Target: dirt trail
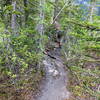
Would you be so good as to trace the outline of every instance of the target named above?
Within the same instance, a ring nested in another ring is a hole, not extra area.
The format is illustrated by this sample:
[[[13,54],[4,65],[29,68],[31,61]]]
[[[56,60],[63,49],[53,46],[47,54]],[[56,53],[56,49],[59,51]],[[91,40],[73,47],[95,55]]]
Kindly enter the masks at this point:
[[[55,60],[51,58],[46,56],[46,58],[43,62],[45,66],[46,72],[46,80],[44,84],[43,85],[42,91],[41,92],[37,99],[38,100],[65,100],[69,98],[70,94],[66,87],[67,85],[68,78],[67,77],[67,72],[64,67],[65,67],[63,64],[63,62],[60,57],[61,56],[57,56],[60,55],[56,52],[54,53],[58,54],[54,56],[58,59]]]

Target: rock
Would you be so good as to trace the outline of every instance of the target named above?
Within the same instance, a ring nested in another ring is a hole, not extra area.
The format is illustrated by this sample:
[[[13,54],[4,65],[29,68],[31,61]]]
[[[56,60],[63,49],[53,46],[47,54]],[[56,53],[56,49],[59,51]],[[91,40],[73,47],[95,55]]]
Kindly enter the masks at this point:
[[[59,72],[56,70],[54,70],[53,75],[54,77],[59,75]]]

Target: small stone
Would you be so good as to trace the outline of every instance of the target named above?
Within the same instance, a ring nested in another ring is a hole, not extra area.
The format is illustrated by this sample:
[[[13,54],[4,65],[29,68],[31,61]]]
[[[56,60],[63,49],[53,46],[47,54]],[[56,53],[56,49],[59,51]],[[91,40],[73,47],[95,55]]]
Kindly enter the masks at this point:
[[[59,73],[56,69],[53,74],[53,76],[57,76]]]

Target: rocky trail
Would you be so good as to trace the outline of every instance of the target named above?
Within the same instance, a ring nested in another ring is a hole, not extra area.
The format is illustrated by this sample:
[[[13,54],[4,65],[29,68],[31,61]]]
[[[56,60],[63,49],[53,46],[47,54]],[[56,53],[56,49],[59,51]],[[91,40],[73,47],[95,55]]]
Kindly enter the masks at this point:
[[[53,59],[48,56],[46,56],[44,61],[43,62],[44,65],[46,70],[46,79],[44,83],[43,81],[43,84],[41,92],[37,99],[38,100],[68,100],[70,96],[70,92],[67,90],[67,86],[68,76],[67,78],[68,74],[67,76],[68,73],[65,66],[64,66],[63,62],[61,58],[60,50],[55,50],[57,51],[53,51],[53,52],[49,54],[52,55],[57,58],[55,59]]]

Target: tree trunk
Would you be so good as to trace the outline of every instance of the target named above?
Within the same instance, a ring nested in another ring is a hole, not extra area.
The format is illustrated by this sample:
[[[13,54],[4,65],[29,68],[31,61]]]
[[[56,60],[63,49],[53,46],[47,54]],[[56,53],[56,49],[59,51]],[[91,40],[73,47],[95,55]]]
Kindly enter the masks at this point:
[[[29,14],[28,13],[27,6],[28,8],[28,0],[24,0],[24,4],[25,10],[24,9],[25,13],[25,26],[26,26]]]
[[[89,20],[92,24],[93,22],[93,15],[95,10],[96,2],[95,0],[91,0],[91,2],[90,6],[91,4],[90,8],[90,12],[89,17],[90,15]]]
[[[13,11],[12,16],[11,23],[11,27],[13,32],[16,32],[16,14],[13,12],[16,11],[16,0],[12,0]]]
[[[59,12],[58,5],[59,0],[55,0],[55,4],[54,13],[54,18],[53,16],[54,20],[55,18]],[[58,21],[59,17],[58,19],[58,16],[55,21]]]
[[[43,45],[42,42],[43,44],[42,40],[43,42],[42,37],[44,33],[44,22],[43,24],[44,20],[44,10],[45,0],[40,0],[39,9],[39,21],[37,26],[37,30],[40,35],[40,42],[39,40],[40,49],[43,50]]]

